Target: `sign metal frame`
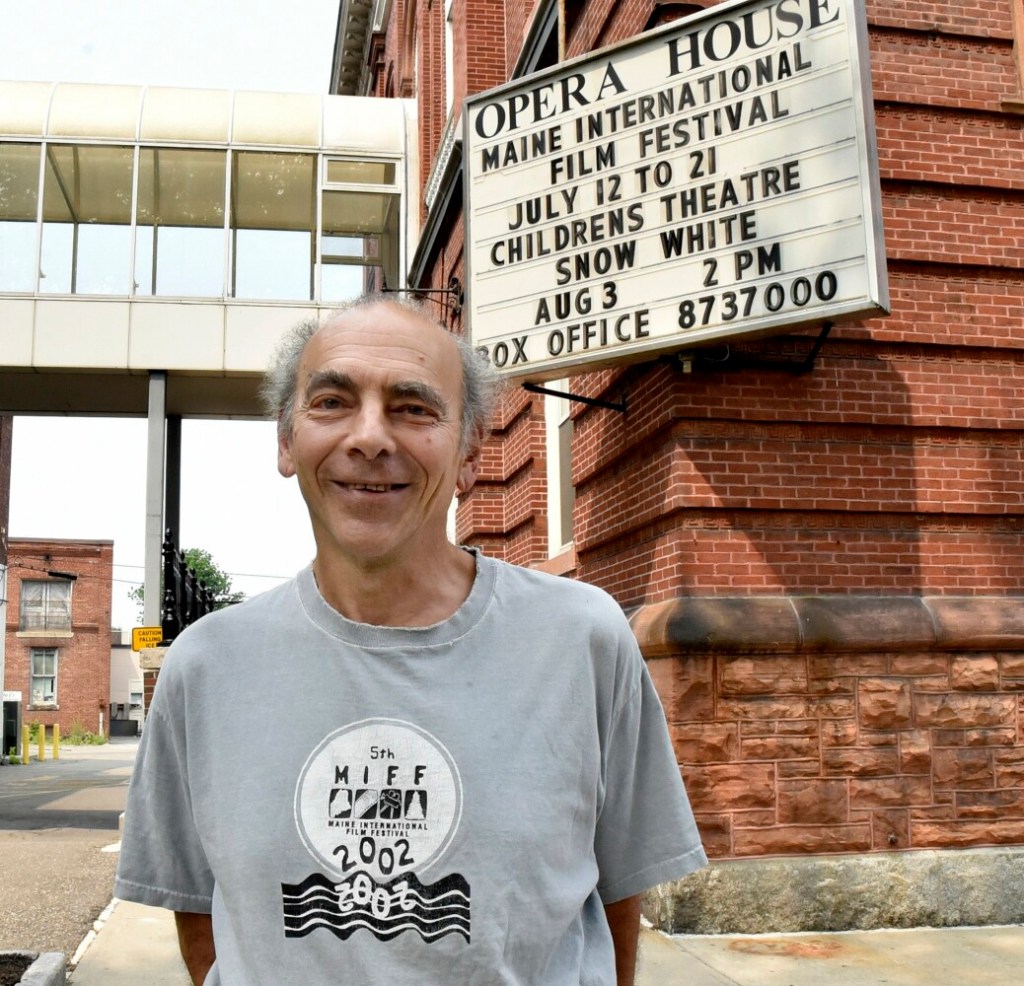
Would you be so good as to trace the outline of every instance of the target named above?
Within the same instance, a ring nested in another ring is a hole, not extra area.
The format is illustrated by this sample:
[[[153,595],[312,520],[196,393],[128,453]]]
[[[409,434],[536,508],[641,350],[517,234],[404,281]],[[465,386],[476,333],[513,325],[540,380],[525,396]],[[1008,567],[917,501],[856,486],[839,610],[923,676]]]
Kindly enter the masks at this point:
[[[764,336],[890,310],[865,10],[860,0],[729,0],[692,16],[467,98],[463,112],[467,314],[470,338],[506,378],[538,382],[711,343]]]

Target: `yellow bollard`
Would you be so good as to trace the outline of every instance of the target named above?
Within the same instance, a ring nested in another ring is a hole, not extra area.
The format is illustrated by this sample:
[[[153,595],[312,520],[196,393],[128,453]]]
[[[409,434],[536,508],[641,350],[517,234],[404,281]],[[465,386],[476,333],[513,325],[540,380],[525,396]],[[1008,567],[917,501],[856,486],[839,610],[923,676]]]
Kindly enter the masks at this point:
[[[45,755],[45,726],[42,724],[39,725],[38,742],[38,758],[40,762],[44,762],[46,758]]]
[[[53,727],[52,738],[52,760],[59,760],[60,740],[60,726],[56,722]]]
[[[30,729],[27,724],[23,724],[22,733],[22,744],[21,761],[23,765],[28,765],[30,758]]]

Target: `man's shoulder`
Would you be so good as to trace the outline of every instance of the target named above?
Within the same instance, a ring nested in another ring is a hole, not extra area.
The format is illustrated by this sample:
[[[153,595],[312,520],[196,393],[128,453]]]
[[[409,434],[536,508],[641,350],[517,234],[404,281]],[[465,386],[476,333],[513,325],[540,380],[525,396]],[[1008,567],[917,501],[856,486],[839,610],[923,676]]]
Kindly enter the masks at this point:
[[[618,602],[605,590],[588,583],[501,561],[492,561],[499,569],[496,591],[514,597],[532,606],[555,607],[561,611],[587,615],[593,619],[609,619],[615,622],[624,622],[625,616]]]
[[[289,614],[298,614],[302,610],[295,589],[295,580],[293,579],[274,588],[243,601],[209,613],[183,630],[172,645],[168,657],[173,657],[175,663],[185,662],[193,655],[205,656],[214,648],[221,655],[231,649],[232,645],[242,649],[248,649],[260,643],[272,629],[285,627],[289,622]]]

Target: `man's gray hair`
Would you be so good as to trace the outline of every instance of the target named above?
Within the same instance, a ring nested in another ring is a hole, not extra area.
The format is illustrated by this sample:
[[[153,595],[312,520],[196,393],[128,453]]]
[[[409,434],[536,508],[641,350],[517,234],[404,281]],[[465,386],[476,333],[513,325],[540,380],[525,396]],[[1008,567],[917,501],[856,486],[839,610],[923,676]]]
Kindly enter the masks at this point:
[[[423,304],[410,298],[369,292],[333,310],[322,323],[314,318],[302,320],[291,328],[282,339],[267,371],[260,392],[268,414],[277,419],[279,435],[291,434],[296,394],[298,389],[298,371],[305,346],[318,329],[349,312],[379,304],[390,304],[412,313],[443,330],[449,332]],[[458,350],[462,367],[462,402],[460,435],[464,450],[475,448],[488,435],[492,414],[501,389],[501,381],[483,354],[472,347],[468,340],[453,333],[448,333]]]

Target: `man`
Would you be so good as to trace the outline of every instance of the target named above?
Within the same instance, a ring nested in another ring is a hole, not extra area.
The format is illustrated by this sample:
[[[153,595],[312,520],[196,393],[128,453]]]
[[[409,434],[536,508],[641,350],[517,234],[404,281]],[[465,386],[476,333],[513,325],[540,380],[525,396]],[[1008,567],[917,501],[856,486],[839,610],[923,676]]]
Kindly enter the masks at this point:
[[[195,984],[491,984],[625,986],[633,982],[641,891],[656,883],[681,876],[706,863],[675,762],[662,712],[628,626],[615,602],[595,588],[493,561],[448,542],[445,525],[451,499],[474,484],[493,400],[494,380],[477,354],[412,305],[368,296],[335,315],[321,328],[302,324],[285,341],[264,390],[279,422],[279,470],[297,478],[313,525],[317,557],[294,581],[239,606],[210,615],[178,637],[165,660],[132,782],[116,894],[175,910],[183,955]]]

